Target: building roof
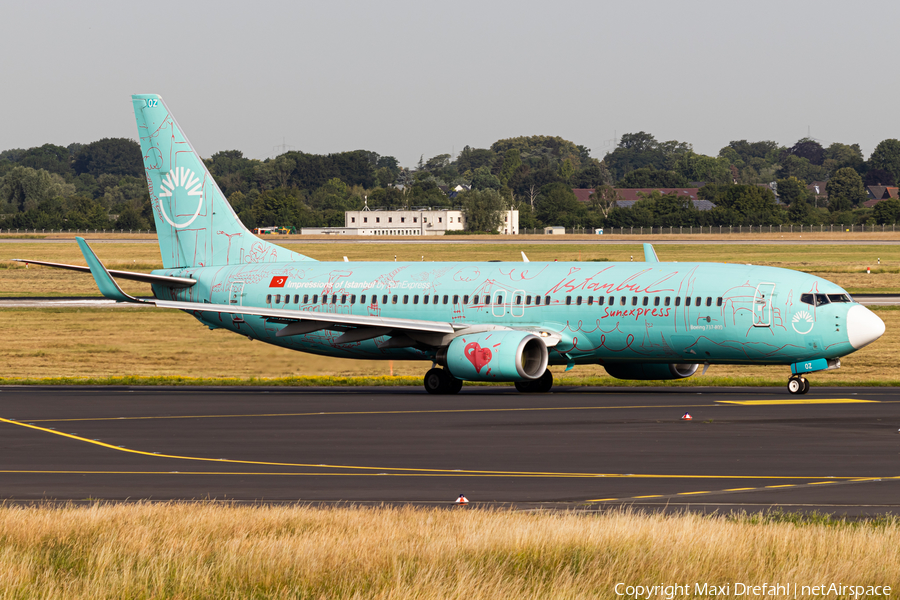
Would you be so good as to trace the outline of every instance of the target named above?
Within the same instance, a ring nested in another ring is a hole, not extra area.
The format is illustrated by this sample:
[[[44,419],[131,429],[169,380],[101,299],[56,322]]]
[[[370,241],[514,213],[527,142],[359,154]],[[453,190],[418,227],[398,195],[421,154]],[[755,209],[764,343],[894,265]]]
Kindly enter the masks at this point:
[[[889,186],[868,186],[866,191],[870,199],[863,203],[863,206],[869,208],[873,207],[883,200],[891,198],[900,198],[900,188]]]

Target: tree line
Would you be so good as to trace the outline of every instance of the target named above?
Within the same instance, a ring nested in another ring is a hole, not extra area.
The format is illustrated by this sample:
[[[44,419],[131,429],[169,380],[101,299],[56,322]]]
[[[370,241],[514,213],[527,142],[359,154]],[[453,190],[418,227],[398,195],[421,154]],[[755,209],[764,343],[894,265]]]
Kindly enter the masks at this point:
[[[771,141],[732,141],[714,157],[694,153],[691,144],[677,141],[658,142],[652,134],[641,132],[623,135],[613,150],[600,159],[591,156],[590,149],[555,136],[526,136],[499,140],[487,148],[466,147],[455,157],[445,153],[426,159],[422,156],[414,168],[401,167],[395,158],[364,150],[319,155],[293,151],[265,160],[246,158],[240,150],[217,151],[204,163],[246,226],[343,226],[345,211],[363,208],[462,207],[468,213],[467,226],[474,231],[491,231],[503,209],[518,208],[522,229],[554,225],[573,227],[684,226],[794,224],[860,224],[893,223],[900,219],[900,200],[886,200],[866,209],[866,185],[894,186],[900,178],[900,140],[883,140],[866,160],[858,144],[834,143],[826,147],[807,137],[788,148]],[[154,228],[139,144],[129,139],[107,138],[89,144],[53,145],[0,151],[0,228],[141,229]],[[616,188],[699,187],[699,197],[715,204],[713,210],[701,211],[685,196],[650,193],[630,207],[616,206]],[[813,181],[826,182],[827,200],[806,187]],[[572,188],[593,188],[589,203],[579,202]]]

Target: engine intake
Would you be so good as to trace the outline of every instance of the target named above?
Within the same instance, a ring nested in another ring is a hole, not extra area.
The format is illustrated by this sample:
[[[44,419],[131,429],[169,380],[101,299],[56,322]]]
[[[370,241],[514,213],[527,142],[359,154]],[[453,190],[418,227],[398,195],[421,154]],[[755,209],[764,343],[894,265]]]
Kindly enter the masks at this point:
[[[700,364],[686,363],[680,364],[658,363],[621,363],[617,364],[605,364],[604,368],[610,376],[621,379],[644,380],[664,380],[681,379],[693,376],[697,371]]]
[[[465,334],[453,339],[445,351],[441,353],[447,368],[455,378],[471,381],[502,381],[509,382],[535,380],[541,377],[547,368],[549,357],[547,346],[541,338],[531,333],[514,330],[496,330],[470,334]]]

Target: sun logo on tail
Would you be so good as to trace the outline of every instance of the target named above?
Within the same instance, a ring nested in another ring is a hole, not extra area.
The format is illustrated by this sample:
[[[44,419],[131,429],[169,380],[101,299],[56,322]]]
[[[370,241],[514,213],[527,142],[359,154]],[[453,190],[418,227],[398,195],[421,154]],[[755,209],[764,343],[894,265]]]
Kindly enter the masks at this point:
[[[160,194],[161,197],[169,197],[173,195],[176,187],[180,187],[184,188],[189,196],[202,196],[202,181],[196,176],[192,170],[182,167],[176,167],[174,170],[166,174],[166,178],[160,183],[163,190]]]
[[[170,219],[161,201],[159,203],[162,215],[169,224],[176,228],[183,228],[189,226],[197,217],[202,209],[203,199],[203,182],[191,169],[183,167],[177,167],[165,174],[165,178],[160,183],[161,190],[159,194],[160,198],[165,197],[173,197],[177,188],[181,188],[185,191],[187,196],[196,196],[198,201],[196,210],[190,219],[186,223],[177,224]]]
[[[797,333],[806,334],[812,330],[815,324],[812,316],[808,311],[802,310],[794,315],[792,319],[792,327]],[[798,324],[800,325],[800,329],[798,329]]]

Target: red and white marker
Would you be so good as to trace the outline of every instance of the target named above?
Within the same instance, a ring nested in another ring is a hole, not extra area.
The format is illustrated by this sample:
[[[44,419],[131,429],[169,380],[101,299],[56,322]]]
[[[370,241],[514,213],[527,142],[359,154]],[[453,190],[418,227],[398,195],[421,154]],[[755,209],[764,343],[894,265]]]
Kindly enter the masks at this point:
[[[458,505],[464,505],[469,503],[469,500],[463,495],[465,494],[460,494],[459,498],[454,502]]]
[[[681,418],[682,421],[688,421],[692,420],[692,416],[688,413],[685,413]]]
[[[870,274],[870,267],[868,267],[866,268],[867,274]]]

